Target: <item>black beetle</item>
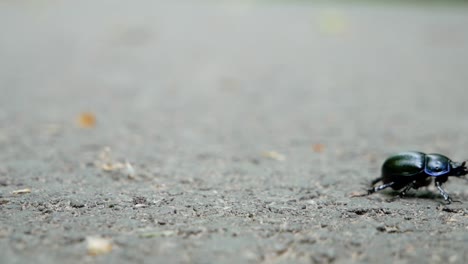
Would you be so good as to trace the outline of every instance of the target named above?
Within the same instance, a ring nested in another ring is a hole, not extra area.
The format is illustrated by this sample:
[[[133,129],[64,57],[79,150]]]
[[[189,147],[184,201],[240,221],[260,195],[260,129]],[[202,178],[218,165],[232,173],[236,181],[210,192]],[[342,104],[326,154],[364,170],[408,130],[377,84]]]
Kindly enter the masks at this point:
[[[452,161],[446,156],[439,154],[426,154],[421,152],[411,151],[399,153],[390,157],[383,163],[382,168],[381,177],[372,181],[372,186],[381,181],[383,184],[372,188],[368,190],[368,195],[389,187],[395,190],[404,189],[400,192],[400,196],[404,196],[410,188],[418,189],[419,187],[428,186],[431,182],[433,176],[435,179],[435,185],[441,194],[448,203],[453,202],[447,192],[442,188],[442,184],[447,181],[449,176],[454,176],[459,177],[468,174],[468,170],[465,165],[466,161],[461,163]]]

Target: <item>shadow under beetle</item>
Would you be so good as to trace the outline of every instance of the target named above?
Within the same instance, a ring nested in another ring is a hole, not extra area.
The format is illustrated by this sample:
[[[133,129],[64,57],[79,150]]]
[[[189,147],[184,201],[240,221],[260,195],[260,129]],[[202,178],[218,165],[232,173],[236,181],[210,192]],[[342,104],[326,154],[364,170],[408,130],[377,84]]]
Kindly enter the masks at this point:
[[[461,163],[452,161],[446,156],[439,154],[427,154],[419,152],[412,151],[408,152],[402,152],[389,157],[382,165],[382,172],[380,177],[372,181],[372,186],[382,181],[382,185],[374,187],[368,190],[368,195],[390,187],[394,190],[402,190],[399,195],[403,197],[410,188],[418,189],[419,187],[428,186],[431,182],[433,176],[435,184],[440,193],[444,198],[446,202],[450,204],[452,200],[446,191],[442,188],[442,184],[447,181],[449,176],[454,176],[459,177],[468,174],[468,170],[465,165],[466,161]]]

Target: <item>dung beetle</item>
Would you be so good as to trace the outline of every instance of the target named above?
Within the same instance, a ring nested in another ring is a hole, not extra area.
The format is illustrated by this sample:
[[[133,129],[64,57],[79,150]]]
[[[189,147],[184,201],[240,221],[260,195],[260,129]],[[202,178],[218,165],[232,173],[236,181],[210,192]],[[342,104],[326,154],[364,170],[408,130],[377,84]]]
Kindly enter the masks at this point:
[[[418,189],[420,187],[427,186],[431,183],[432,177],[435,179],[435,185],[448,204],[452,203],[452,200],[446,191],[442,188],[442,184],[447,181],[449,176],[454,176],[459,177],[468,174],[468,170],[465,165],[466,161],[461,163],[452,161],[446,156],[439,154],[426,154],[421,152],[411,151],[407,152],[401,152],[386,159],[382,166],[381,176],[371,182],[372,187],[379,182],[383,184],[375,187],[368,190],[368,195],[390,187],[394,190],[399,190],[404,189],[398,194],[403,197],[410,188]]]

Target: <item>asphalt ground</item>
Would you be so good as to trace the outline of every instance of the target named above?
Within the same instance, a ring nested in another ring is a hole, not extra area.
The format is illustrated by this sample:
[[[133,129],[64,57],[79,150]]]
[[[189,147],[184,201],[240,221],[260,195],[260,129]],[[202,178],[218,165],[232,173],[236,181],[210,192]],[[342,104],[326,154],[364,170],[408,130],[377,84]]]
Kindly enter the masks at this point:
[[[0,263],[299,263],[466,263],[468,259],[468,183],[462,179],[450,179],[445,188],[457,202],[447,206],[434,187],[410,191],[403,199],[390,190],[363,197],[369,181],[379,176],[382,161],[393,153],[405,150],[442,153],[457,161],[468,160],[468,8],[463,6],[425,6],[354,4],[315,4],[298,2],[66,1],[0,1]]]

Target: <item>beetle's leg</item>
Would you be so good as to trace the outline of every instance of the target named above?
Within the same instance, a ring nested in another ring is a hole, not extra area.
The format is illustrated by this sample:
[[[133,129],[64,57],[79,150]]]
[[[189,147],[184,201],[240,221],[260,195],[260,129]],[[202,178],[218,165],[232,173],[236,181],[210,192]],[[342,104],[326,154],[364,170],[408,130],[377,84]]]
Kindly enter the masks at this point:
[[[371,186],[372,186],[381,181],[382,179],[382,177],[378,177],[380,178],[377,178],[373,180],[372,179]]]
[[[394,185],[394,182],[389,183],[385,184],[375,187],[374,187],[370,189],[368,189],[368,193],[369,195],[375,192],[385,189]]]
[[[407,191],[412,188],[413,188],[415,183],[414,181],[410,183],[399,193],[400,198],[401,197],[404,197],[405,196]]]
[[[447,192],[441,187],[441,183],[439,181],[435,181],[435,184],[440,193],[444,198],[447,202],[449,205],[452,201],[452,200],[449,196]]]

